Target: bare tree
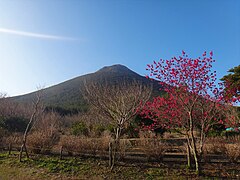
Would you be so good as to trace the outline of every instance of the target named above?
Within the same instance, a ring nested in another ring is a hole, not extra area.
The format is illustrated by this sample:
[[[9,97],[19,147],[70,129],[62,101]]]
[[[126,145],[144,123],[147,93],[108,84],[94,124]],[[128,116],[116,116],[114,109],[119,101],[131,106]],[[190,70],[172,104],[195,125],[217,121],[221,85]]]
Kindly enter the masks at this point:
[[[90,105],[100,112],[99,116],[103,117],[110,121],[110,122],[114,127],[113,148],[113,152],[110,158],[112,159],[112,163],[110,163],[111,169],[114,167],[116,155],[116,152],[119,146],[119,142],[124,129],[128,126],[129,123],[135,115],[137,110],[140,106],[145,104],[150,97],[152,90],[152,88],[135,81],[130,83],[125,81],[120,83],[112,85],[107,83],[108,82],[102,83],[85,83],[85,91],[84,96],[88,101]]]
[[[27,158],[29,158],[29,157],[26,145],[27,139],[27,137],[29,132],[36,122],[37,119],[39,115],[43,113],[44,109],[42,104],[41,102],[43,93],[43,89],[41,87],[36,93],[36,98],[33,102],[33,107],[31,116],[26,128],[23,136],[22,145],[20,150],[19,159],[20,163],[22,160],[22,156],[23,150],[25,150]]]
[[[30,116],[28,115],[31,114],[30,110],[32,109],[26,104],[20,103],[15,101],[10,97],[8,97],[6,93],[0,93],[0,116],[3,117],[7,118],[12,117],[22,117],[26,118]]]
[[[51,112],[44,113],[40,116],[38,121],[36,122],[32,128],[35,131],[40,131],[50,135],[50,136],[54,134],[54,133],[59,131],[61,126],[61,121],[62,117],[58,114],[55,112],[51,111]]]

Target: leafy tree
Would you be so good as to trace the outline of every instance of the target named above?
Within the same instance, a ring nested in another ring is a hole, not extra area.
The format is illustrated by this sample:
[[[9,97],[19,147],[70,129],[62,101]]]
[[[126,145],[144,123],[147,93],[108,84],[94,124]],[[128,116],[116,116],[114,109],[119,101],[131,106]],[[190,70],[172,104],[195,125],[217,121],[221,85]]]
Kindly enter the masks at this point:
[[[226,123],[231,120],[221,119],[223,117],[221,113],[223,108],[224,108],[223,103],[222,88],[216,85],[216,71],[212,71],[212,64],[215,60],[211,57],[213,56],[212,51],[208,57],[205,51],[202,56],[194,59],[188,57],[183,50],[182,56],[172,58],[168,60],[160,59],[159,63],[155,61],[146,69],[150,71],[150,78],[158,80],[162,86],[162,88],[168,95],[154,98],[152,102],[147,102],[141,113],[144,117],[149,118],[154,120],[154,123],[146,127],[151,130],[155,128],[155,126],[166,128],[173,128],[186,136],[188,148],[188,165],[191,166],[190,155],[190,151],[194,158],[196,170],[196,172],[199,172],[199,159],[203,149],[206,136],[209,130],[213,125]],[[194,133],[197,129],[200,133],[199,140],[199,145]]]
[[[221,79],[224,83],[225,87],[225,96],[229,101],[229,99],[235,102],[238,101],[240,101],[240,65],[229,70],[230,74],[229,74],[225,76]]]

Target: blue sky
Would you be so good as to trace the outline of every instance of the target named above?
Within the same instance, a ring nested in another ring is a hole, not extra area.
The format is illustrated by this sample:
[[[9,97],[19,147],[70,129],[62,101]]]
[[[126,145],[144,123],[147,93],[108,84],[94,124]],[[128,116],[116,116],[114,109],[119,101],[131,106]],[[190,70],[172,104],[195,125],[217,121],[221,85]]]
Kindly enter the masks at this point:
[[[148,73],[145,69],[147,64],[160,58],[170,58],[181,54],[181,50],[185,50],[191,57],[197,57],[205,51],[213,50],[216,61],[213,68],[217,71],[219,79],[226,74],[228,69],[240,64],[240,0],[234,0],[50,0],[0,0],[0,92],[7,92],[10,96],[28,93],[35,90],[38,85],[42,85],[46,87],[62,82],[77,76],[96,71],[102,67],[117,64],[122,64],[142,75]]]

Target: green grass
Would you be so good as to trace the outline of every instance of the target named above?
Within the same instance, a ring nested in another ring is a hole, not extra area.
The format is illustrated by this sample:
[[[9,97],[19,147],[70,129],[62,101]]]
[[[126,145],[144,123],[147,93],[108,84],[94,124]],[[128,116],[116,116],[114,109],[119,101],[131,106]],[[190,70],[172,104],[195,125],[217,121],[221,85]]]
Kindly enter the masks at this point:
[[[110,171],[108,165],[108,161],[104,160],[89,158],[82,158],[66,157],[62,160],[59,159],[59,157],[38,155],[31,156],[31,159],[23,159],[23,163],[18,161],[18,152],[12,153],[12,155],[8,157],[6,153],[0,153],[0,180],[18,180],[25,179],[23,180],[32,179],[91,179],[119,179],[117,180],[126,179],[130,179],[139,180],[144,179],[148,180],[163,179],[193,179],[197,177],[193,170],[184,168],[182,167],[183,165],[170,164],[146,163],[139,164],[135,163],[124,163],[122,162],[117,164],[113,171]],[[224,171],[216,169],[216,165],[210,168],[215,171],[209,171],[205,173],[204,179],[215,177],[221,172]],[[233,168],[233,170],[227,172],[234,177],[238,177],[239,173],[239,169]]]
[[[59,157],[41,156],[34,156],[30,159],[25,158],[22,162],[18,162],[18,158],[17,153],[13,153],[9,158],[5,153],[0,153],[0,179],[29,179],[53,179],[57,177],[60,177],[64,179],[150,179],[163,179],[167,175],[165,170],[158,167],[147,168],[147,167],[121,163],[116,166],[112,172],[108,166],[108,161],[103,161],[105,160],[86,158],[88,159],[78,158],[65,158],[64,160],[60,160]],[[172,173],[169,177],[173,177]]]

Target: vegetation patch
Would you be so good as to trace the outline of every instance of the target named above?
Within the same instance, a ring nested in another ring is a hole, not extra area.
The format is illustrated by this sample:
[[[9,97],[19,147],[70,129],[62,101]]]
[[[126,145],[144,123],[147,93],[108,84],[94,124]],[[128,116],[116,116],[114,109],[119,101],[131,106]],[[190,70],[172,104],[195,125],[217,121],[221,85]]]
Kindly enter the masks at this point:
[[[183,164],[175,165],[177,164],[149,163],[130,163],[118,162],[117,166],[111,171],[108,166],[108,161],[99,159],[75,157],[76,158],[66,157],[62,161],[58,157],[42,155],[36,155],[31,157],[31,159],[25,159],[24,157],[21,163],[18,160],[18,152],[14,152],[9,157],[7,153],[0,153],[0,179],[47,179],[45,178],[54,179],[121,179],[145,179],[149,180],[156,179],[187,179],[185,178],[197,179],[201,178],[196,175],[194,171],[183,167]],[[240,174],[240,170],[236,164],[204,164],[202,178],[210,178],[216,177],[223,178],[237,178]]]

